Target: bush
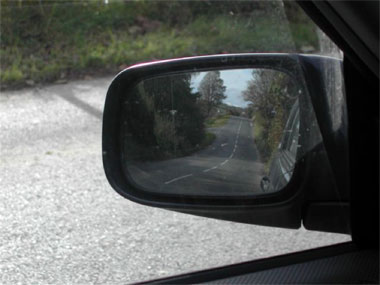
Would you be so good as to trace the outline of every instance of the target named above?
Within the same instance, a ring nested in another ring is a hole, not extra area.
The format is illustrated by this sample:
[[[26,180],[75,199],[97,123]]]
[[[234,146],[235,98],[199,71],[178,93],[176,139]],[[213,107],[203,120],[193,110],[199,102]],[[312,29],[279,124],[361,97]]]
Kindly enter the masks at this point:
[[[176,153],[180,143],[183,139],[176,134],[175,126],[173,121],[158,114],[155,114],[154,129],[154,133],[157,144],[161,152],[167,152],[165,153],[171,152]]]
[[[290,28],[295,38],[292,38],[287,25],[278,25],[282,21],[288,22],[282,14],[276,15],[275,3],[256,2],[192,1],[111,1],[109,5],[103,5],[101,1],[84,1],[66,2],[42,0],[38,1],[30,0],[16,1],[2,0],[0,12],[1,24],[0,46],[1,50],[1,88],[19,87],[25,84],[25,80],[33,80],[37,83],[47,83],[62,77],[76,78],[89,74],[115,73],[126,66],[140,61],[197,55],[231,52],[294,52],[294,42],[297,47],[312,46],[317,50],[317,36],[310,21],[299,16],[301,12],[292,4],[286,4],[290,19]]]
[[[261,70],[253,72],[253,78],[249,83],[247,88],[244,92],[245,99],[251,102],[251,109],[253,110],[254,126],[254,136],[256,144],[260,154],[261,160],[269,166],[271,159],[276,151],[284,133],[286,123],[288,119],[290,111],[298,96],[297,85],[289,76],[282,72],[266,70]]]

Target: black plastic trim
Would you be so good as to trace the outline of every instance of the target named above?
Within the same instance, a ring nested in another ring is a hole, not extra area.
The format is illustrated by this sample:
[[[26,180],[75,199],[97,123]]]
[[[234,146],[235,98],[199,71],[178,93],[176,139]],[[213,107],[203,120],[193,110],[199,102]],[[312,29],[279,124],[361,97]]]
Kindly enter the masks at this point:
[[[366,76],[374,76],[379,77],[379,59],[376,55],[372,53],[371,48],[361,39],[360,35],[356,34],[339,14],[337,8],[340,8],[340,13],[349,7],[353,5],[363,5],[368,4],[368,2],[377,2],[375,1],[337,1],[340,7],[338,7],[337,3],[330,3],[330,1],[313,1],[297,0],[297,2],[307,14],[338,46],[358,69]]]
[[[121,159],[122,148],[119,136],[122,122],[121,117],[122,104],[123,96],[140,81],[153,76],[194,71],[204,71],[216,69],[257,68],[267,68],[279,70],[288,74],[299,82],[302,87],[304,96],[300,96],[300,105],[308,106],[317,110],[322,106],[319,101],[310,99],[309,90],[313,91],[314,97],[320,97],[326,99],[324,89],[319,86],[323,80],[320,67],[323,62],[340,63],[337,59],[328,57],[291,54],[228,54],[219,55],[184,58],[141,64],[130,67],[118,74],[108,90],[103,118],[103,163],[107,178],[114,189],[122,196],[138,203],[203,216],[246,223],[291,228],[299,228],[301,223],[301,210],[304,198],[305,188],[309,187],[307,178],[315,175],[311,169],[313,159],[309,149],[303,152],[303,156],[299,157],[291,179],[286,187],[281,191],[259,196],[240,197],[173,195],[144,191],[132,182],[125,173]],[[331,135],[330,125],[325,125],[323,134]],[[305,128],[305,124],[301,121],[300,129]],[[310,114],[306,114],[303,118],[309,118]],[[302,107],[299,112],[304,112]]]
[[[362,29],[367,25],[371,25],[370,29],[379,30],[379,1],[373,1],[318,1],[296,1],[308,15],[339,47],[344,53],[344,77],[345,81],[349,127],[348,132],[349,137],[350,171],[353,174],[349,176],[351,191],[351,224],[353,241],[359,246],[368,248],[379,247],[379,64],[378,51],[374,53],[372,41],[379,43],[379,34],[375,35],[378,39],[366,38],[368,30],[361,34],[355,34],[354,29]],[[348,14],[355,10],[355,5],[360,5],[373,10],[367,19],[365,13],[356,14],[356,19],[349,19]],[[361,27],[353,27],[353,23],[360,20]],[[353,20],[354,22],[346,22],[343,18]],[[377,18],[373,15],[377,14]]]
[[[330,232],[341,233],[351,233],[351,227],[349,219],[350,215],[350,202],[326,201],[318,201],[307,205],[305,213],[303,215],[303,224],[305,228],[309,230]]]
[[[357,247],[351,242],[341,244],[289,254],[262,259],[256,261],[246,262],[238,264],[206,270],[177,276],[138,283],[139,284],[195,284],[213,281],[220,279],[233,277],[245,274],[253,273],[289,265],[301,263],[329,257],[353,252],[357,250]]]
[[[236,68],[250,68],[255,67],[277,69],[287,73],[293,77],[296,76],[298,80],[303,79],[297,55],[281,54],[239,54],[235,55],[225,55],[205,56],[171,60],[136,65],[123,71],[115,78],[110,87],[107,96],[103,119],[103,158],[104,166],[108,180],[116,191],[127,198],[143,204],[151,205],[148,200],[154,199],[155,206],[159,206],[171,208],[177,208],[178,196],[158,194],[135,189],[135,185],[126,179],[120,159],[121,148],[120,143],[117,139],[120,128],[121,120],[121,98],[117,95],[122,93],[136,85],[139,81],[153,76],[158,75],[191,71],[200,71],[211,70],[217,68],[231,69]],[[279,193],[266,195],[263,197],[255,197],[255,199],[247,199],[247,197],[233,199],[240,202],[234,207],[231,203],[231,199],[222,197],[211,197],[183,196],[179,208],[192,206],[200,210],[203,208],[209,210],[209,205],[220,206],[224,206],[228,205],[232,208],[239,208],[242,206],[257,205],[264,205],[270,203],[281,203],[293,197],[298,187],[292,184],[297,183],[300,179],[293,178],[288,185],[288,187]],[[305,159],[301,159],[296,168],[301,171],[294,171],[294,177],[305,175],[304,170],[306,168]],[[128,188],[128,193],[124,190]],[[308,92],[305,88],[304,93]]]

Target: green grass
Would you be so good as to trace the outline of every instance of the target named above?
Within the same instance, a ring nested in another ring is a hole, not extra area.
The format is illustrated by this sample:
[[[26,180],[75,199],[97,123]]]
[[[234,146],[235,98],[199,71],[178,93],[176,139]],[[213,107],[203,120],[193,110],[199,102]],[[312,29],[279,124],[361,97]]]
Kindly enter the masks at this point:
[[[263,134],[263,119],[259,112],[255,112],[253,115],[254,120],[253,121],[253,136],[261,158],[263,163],[264,163],[264,169],[265,173],[268,173],[274,153],[276,152],[272,151],[270,156],[268,158],[265,152],[269,151],[267,149],[267,141],[266,141],[262,138]]]
[[[228,121],[230,117],[230,115],[221,115],[223,116],[219,116],[207,119],[205,123],[207,129],[208,128],[215,128],[220,127],[226,124]]]
[[[200,149],[201,149],[205,148],[213,143],[216,138],[216,135],[215,134],[210,132],[206,132],[205,137],[200,147]]]
[[[257,111],[253,116],[253,135],[254,139],[260,138],[262,134],[263,130],[262,124],[262,120],[263,120],[261,116]]]
[[[253,124],[253,136],[255,140],[256,146],[260,154],[261,159],[264,164],[264,170],[267,174],[268,172],[272,162],[277,152],[277,148],[278,144],[274,145],[270,145],[268,138],[267,139],[263,138],[264,130],[263,125],[264,127],[264,119],[260,114],[259,112],[255,112],[253,116],[254,119]]]
[[[294,52],[294,41],[297,46],[307,45],[316,46],[316,35],[311,25],[304,21],[289,25],[297,39],[291,39],[288,25],[279,25],[276,15],[269,17],[258,10],[238,16],[229,12],[234,8],[234,4],[229,8],[223,4],[216,9],[208,8],[208,3],[189,2],[185,4],[174,1],[137,1],[125,3],[117,1],[109,5],[96,5],[96,1],[89,2],[83,1],[73,5],[56,5],[21,7],[11,4],[1,7],[0,74],[1,89],[23,87],[25,82],[48,83],[61,79],[77,79],[89,75],[114,74],[127,66],[141,61],[207,54],[250,52]]]
[[[318,39],[317,35],[313,26],[309,25],[304,25],[297,23],[290,23],[290,28],[293,34],[293,37],[295,45],[297,49],[302,51],[304,47],[305,48],[312,48],[316,50],[318,49]]]

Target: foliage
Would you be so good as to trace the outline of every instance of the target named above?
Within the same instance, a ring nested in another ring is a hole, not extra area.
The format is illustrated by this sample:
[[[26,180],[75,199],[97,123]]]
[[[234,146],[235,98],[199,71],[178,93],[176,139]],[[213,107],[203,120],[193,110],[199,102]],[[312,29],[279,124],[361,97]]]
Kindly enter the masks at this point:
[[[281,140],[289,114],[291,108],[298,97],[297,86],[293,80],[287,75],[281,72],[269,70],[254,70],[252,74],[252,78],[249,82],[247,88],[243,93],[244,99],[250,102],[254,120],[254,137],[263,162],[268,162],[277,148]]]
[[[284,9],[290,11],[287,19],[276,2],[236,1],[111,1],[109,5],[104,5],[104,1],[58,1],[36,0],[9,1],[1,0],[1,32],[0,46],[1,68],[0,76],[1,88],[21,87],[27,82],[44,83],[90,75],[112,74],[135,62],[186,56],[232,52],[294,52],[294,42],[299,50],[304,46],[312,46],[317,49],[317,37],[311,22],[299,16],[301,12],[292,4],[286,4]],[[289,27],[293,34],[297,38],[292,38]],[[289,22],[289,26],[281,24]]]
[[[204,148],[212,144],[216,138],[216,135],[215,134],[210,132],[206,132],[206,134],[204,140],[203,139],[201,146],[200,144],[200,148]]]
[[[131,154],[139,159],[156,159],[181,156],[186,154],[198,148],[205,141],[204,119],[198,104],[197,95],[191,88],[191,78],[190,74],[179,75],[153,78],[145,80],[130,92],[128,98],[124,104],[126,117],[126,144],[133,144],[143,147],[147,152],[142,153],[138,152]]]
[[[228,121],[230,117],[230,115],[222,115],[220,116],[215,116],[206,120],[206,127],[211,128],[215,128],[220,127],[226,124]]]
[[[201,96],[201,101],[204,108],[206,117],[209,117],[213,109],[222,103],[222,100],[227,98],[225,94],[226,88],[223,81],[220,76],[220,71],[211,71],[206,73],[199,85],[199,92]]]
[[[246,115],[243,108],[234,106],[227,105],[225,104],[224,108],[227,113],[228,114],[234,116],[242,116]]]
[[[318,37],[316,33],[315,28],[310,19],[294,1],[284,1],[284,6],[287,18],[289,19],[289,25],[292,35],[296,50],[298,50],[304,53],[316,52],[320,49],[318,41]]]

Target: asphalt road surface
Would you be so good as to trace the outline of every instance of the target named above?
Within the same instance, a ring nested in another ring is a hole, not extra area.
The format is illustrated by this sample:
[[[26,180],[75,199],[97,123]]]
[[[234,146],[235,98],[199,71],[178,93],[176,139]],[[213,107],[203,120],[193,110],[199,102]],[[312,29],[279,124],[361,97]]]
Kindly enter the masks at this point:
[[[301,230],[291,230],[240,224],[192,216],[138,205],[123,198],[111,189],[104,175],[101,157],[101,121],[105,92],[112,78],[72,82],[67,84],[9,92],[2,92],[0,96],[0,284],[123,284],[282,254],[349,240],[349,236]]]
[[[185,157],[156,162],[130,163],[129,167],[131,176],[137,184],[152,192],[167,193],[174,193],[212,196],[217,195],[224,196],[261,194],[263,193],[260,187],[260,181],[263,176],[263,165],[260,161],[258,152],[253,139],[253,125],[252,121],[246,118],[242,117],[231,116],[224,126],[207,130],[216,134],[214,142],[205,149]]]

